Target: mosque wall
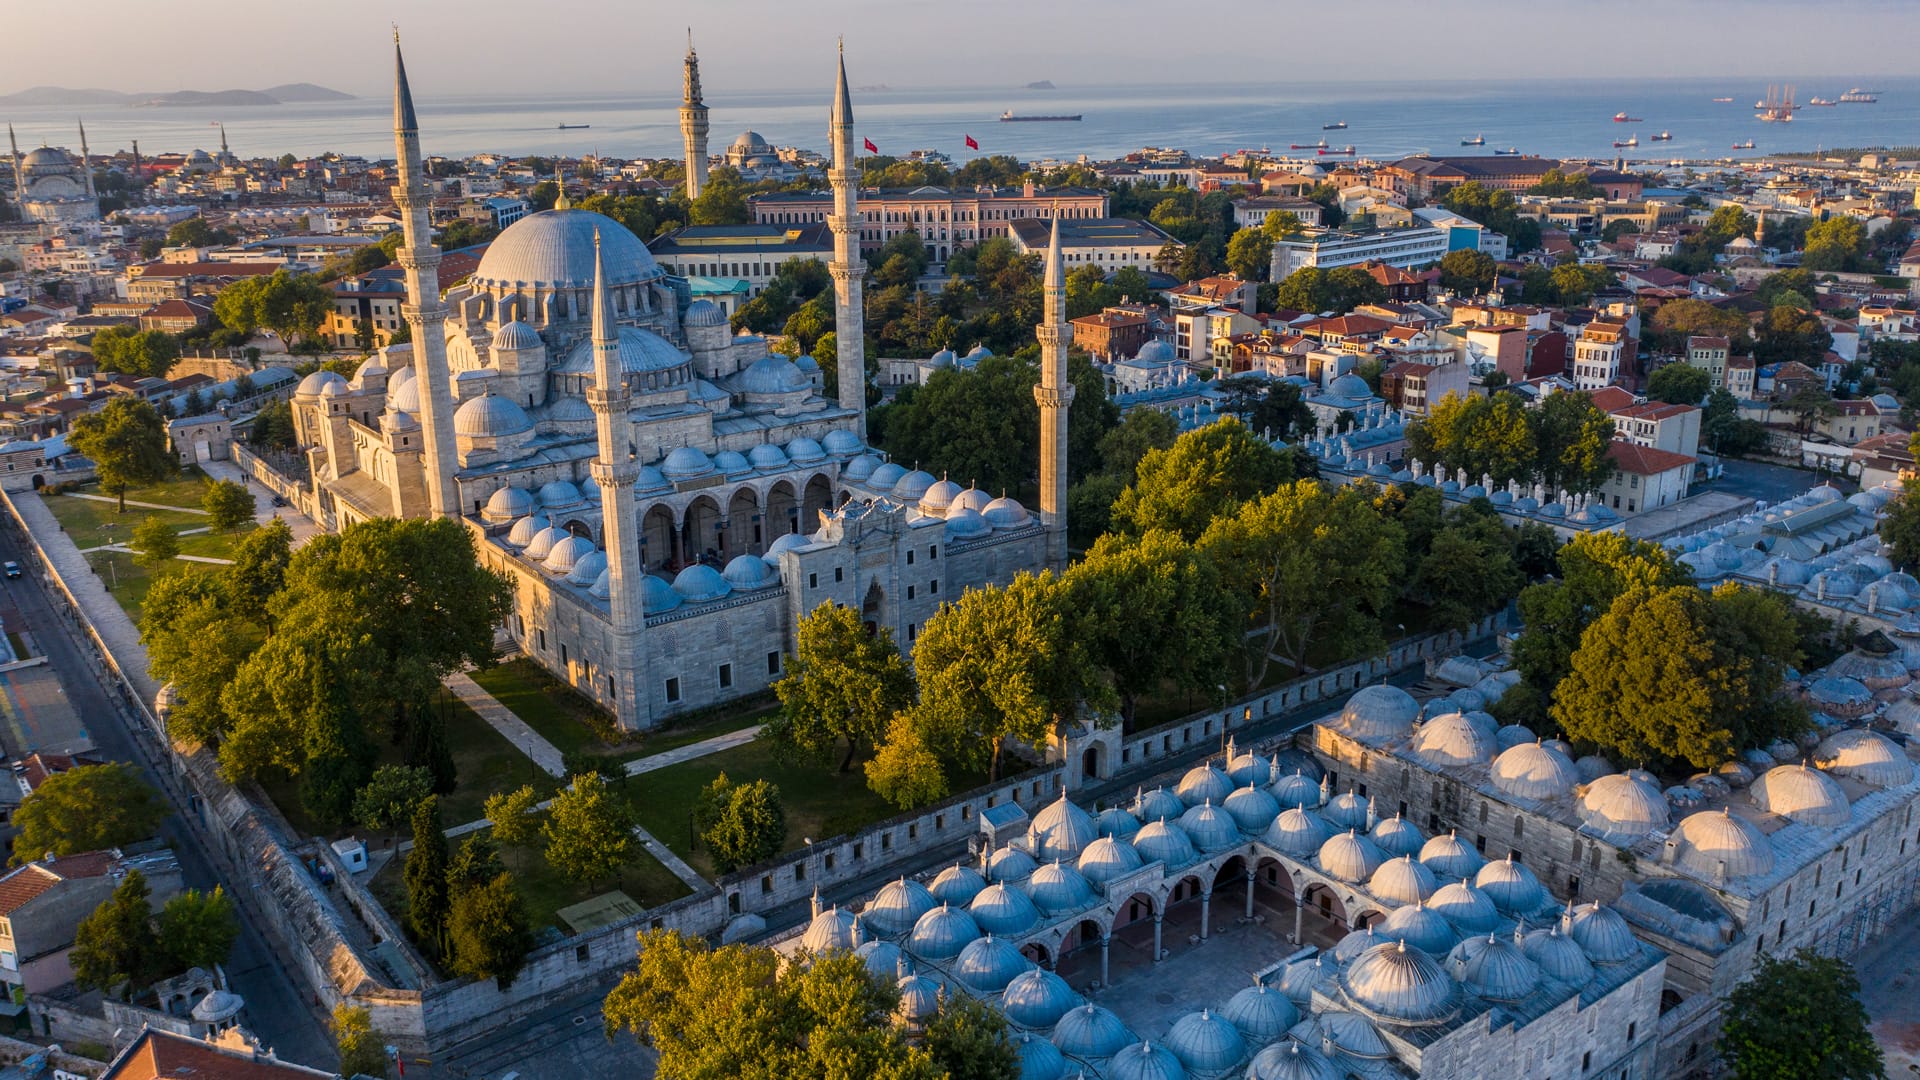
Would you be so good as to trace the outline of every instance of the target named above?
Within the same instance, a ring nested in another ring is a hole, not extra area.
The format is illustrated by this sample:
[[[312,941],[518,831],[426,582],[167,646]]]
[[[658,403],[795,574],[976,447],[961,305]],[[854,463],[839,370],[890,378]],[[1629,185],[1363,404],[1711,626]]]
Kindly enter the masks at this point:
[[[1679,1074],[1656,1070],[1660,1001],[1665,965],[1657,962],[1616,989],[1589,1003],[1578,993],[1527,1024],[1491,1024],[1494,1013],[1485,1013],[1452,1031],[1408,1059],[1421,1077],[1439,1080],[1480,1080],[1488,1075],[1491,1062],[1517,1077],[1593,1077],[1608,1080],[1650,1080]]]

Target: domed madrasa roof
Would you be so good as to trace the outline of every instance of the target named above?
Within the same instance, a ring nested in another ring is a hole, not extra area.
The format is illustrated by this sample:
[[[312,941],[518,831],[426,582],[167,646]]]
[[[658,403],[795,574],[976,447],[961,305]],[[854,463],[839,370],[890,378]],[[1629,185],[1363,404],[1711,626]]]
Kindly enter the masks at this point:
[[[853,951],[862,960],[871,975],[884,981],[897,980],[910,972],[912,961],[893,941],[867,940]],[[907,968],[906,972],[902,970],[903,962]]]
[[[1318,1050],[1290,1037],[1269,1045],[1256,1054],[1249,1066],[1246,1076],[1250,1080],[1341,1080],[1345,1072]]]
[[[1012,943],[995,937],[990,933],[986,937],[967,943],[952,966],[953,975],[970,988],[983,993],[996,993],[1001,991],[1016,977],[1034,966]]]
[[[595,232],[599,234],[599,249],[608,288],[655,282],[665,276],[644,244],[627,227],[604,215],[584,210],[567,209],[542,211],[523,218],[509,226],[492,241],[469,280],[477,286],[509,288],[544,286],[587,288],[593,286],[595,274]]]
[[[1337,377],[1328,385],[1327,394],[1351,399],[1363,399],[1373,396],[1373,391],[1364,379],[1356,374],[1350,372]]]
[[[981,515],[970,509],[949,510],[944,519],[948,536],[957,539],[972,539],[991,533],[991,527]]]
[[[1499,790],[1515,797],[1537,800],[1549,800],[1570,796],[1579,782],[1578,772],[1573,762],[1560,752],[1535,741],[1520,743],[1504,751],[1494,760],[1491,770],[1491,782]]]
[[[1454,712],[1440,715],[1427,722],[1415,733],[1411,748],[1415,755],[1427,763],[1439,767],[1459,767],[1488,761],[1492,755],[1493,740],[1474,725],[1465,714]]]
[[[767,562],[757,556],[742,554],[731,560],[722,573],[722,577],[735,591],[749,591],[779,584],[779,578]]]
[[[908,473],[904,466],[889,461],[876,466],[866,478],[867,485],[877,491],[890,491],[893,485]]]
[[[1039,912],[1032,899],[1022,892],[1002,882],[996,882],[983,889],[973,900],[967,909],[981,930],[989,934],[1016,936],[1032,930],[1039,922]]]
[[[719,305],[708,299],[698,299],[691,302],[682,316],[682,326],[690,328],[722,326],[728,324],[728,315]]]
[[[1842,729],[1825,738],[1814,751],[1814,761],[1829,773],[1880,788],[1904,786],[1912,781],[1914,774],[1913,763],[1893,742],[1877,732],[1864,729]]]
[[[1219,1074],[1239,1063],[1247,1053],[1245,1038],[1227,1017],[1203,1009],[1200,1013],[1190,1013],[1176,1020],[1165,1038],[1165,1045],[1186,1069],[1204,1075]],[[1284,995],[1272,994],[1270,996],[1284,999]]]
[[[1089,844],[1099,836],[1099,829],[1093,818],[1069,799],[1063,789],[1059,797],[1034,815],[1030,827],[1035,838],[1034,853],[1040,860],[1073,859]]]
[[[845,458],[860,454],[865,449],[858,434],[848,429],[837,428],[826,433],[820,441],[822,448],[828,455]],[[812,358],[804,356],[795,361],[796,366],[804,371]]]
[[[752,466],[744,455],[732,450],[724,450],[712,456],[714,467],[724,475],[730,477],[739,477],[751,471]]]
[[[550,509],[562,509],[577,506],[583,501],[579,488],[569,481],[556,479],[543,484],[538,493],[538,497],[543,507]]]
[[[1438,882],[1432,871],[1408,854],[1382,863],[1368,881],[1367,890],[1384,903],[1396,905],[1420,904],[1438,888]]]
[[[1277,817],[1281,810],[1280,804],[1270,792],[1263,788],[1249,785],[1237,789],[1228,795],[1221,807],[1232,819],[1240,832],[1250,835],[1257,835],[1264,831]]]
[[[801,436],[790,441],[785,447],[785,451],[795,464],[806,465],[818,464],[826,458],[826,452],[819,442],[809,437]],[[880,470],[876,470],[876,477]]]
[[[980,514],[994,530],[1018,528],[1027,524],[1031,518],[1025,507],[1017,501],[1005,496],[991,501]]]
[[[933,980],[923,975],[909,975],[899,979],[896,985],[899,1001],[895,1011],[896,1017],[909,1023],[923,1023],[937,1014],[940,1004],[941,986]]]
[[[1341,729],[1353,737],[1368,741],[1393,739],[1406,735],[1419,713],[1419,705],[1404,689],[1387,684],[1377,684],[1362,688],[1349,697],[1341,713]]]
[[[1272,783],[1269,789],[1283,809],[1300,808],[1316,808],[1320,801],[1320,791],[1318,782],[1306,776],[1297,769],[1293,772],[1283,775]]]
[[[531,493],[522,488],[508,486],[496,490],[489,498],[485,507],[486,514],[501,520],[509,520],[521,518],[532,513],[537,507],[537,501]]]
[[[1079,856],[1077,867],[1081,875],[1091,883],[1100,884],[1138,869],[1144,863],[1139,853],[1129,842],[1113,837],[1101,837],[1088,845]]]
[[[1262,983],[1258,982],[1236,993],[1221,1010],[1219,1015],[1230,1022],[1248,1040],[1261,1043],[1277,1037],[1298,1023],[1300,1016],[1298,1009],[1287,995]]]
[[[1134,838],[1133,846],[1146,862],[1162,862],[1170,866],[1180,866],[1192,861],[1198,855],[1192,842],[1178,825],[1169,823],[1164,820],[1156,820],[1147,823]]]
[[[1150,790],[1138,791],[1135,798],[1129,807],[1130,812],[1144,824],[1160,818],[1176,819],[1186,810],[1186,804],[1172,792],[1162,786]]]
[[[1369,835],[1384,853],[1391,857],[1406,855],[1416,855],[1423,849],[1426,839],[1417,826],[1397,812],[1394,817],[1380,820]]]
[[[1512,916],[1523,915],[1537,910],[1549,900],[1549,895],[1536,876],[1525,866],[1509,855],[1506,859],[1489,862],[1475,875],[1474,885],[1487,895],[1501,913]]]
[[[1393,941],[1375,945],[1339,975],[1339,981],[1349,1001],[1367,1013],[1390,1022],[1421,1024],[1441,1021],[1454,1014],[1454,985],[1434,959],[1418,948],[1408,948],[1404,942]]]
[[[295,389],[298,396],[319,396],[327,387],[336,385],[342,389],[347,388],[347,379],[335,372],[321,368],[305,376]]]
[[[1354,789],[1350,788],[1345,792],[1332,798],[1321,809],[1321,816],[1338,828],[1352,828],[1371,829],[1369,818],[1371,811],[1368,800],[1358,795]]]
[[[1673,864],[1706,881],[1764,875],[1773,868],[1774,856],[1769,841],[1754,824],[1723,809],[1698,811],[1681,820],[1668,842],[1672,850]]]
[[[1028,880],[1027,891],[1036,907],[1045,915],[1050,917],[1086,907],[1094,901],[1094,893],[1088,880],[1070,865],[1056,861],[1039,867]]]
[[[931,511],[945,511],[963,489],[950,480],[941,479],[930,485],[920,496],[918,501],[921,509]]]
[[[956,863],[940,872],[929,885],[929,890],[936,900],[942,903],[963,907],[971,902],[976,895],[986,887],[987,881],[981,874],[970,866]]]
[[[544,560],[557,542],[570,535],[550,525],[535,533],[523,549],[523,553],[527,558],[537,561]]]
[[[834,906],[815,916],[802,936],[802,947],[816,953],[834,949],[854,949],[865,940],[864,928],[855,913]]]
[[[1137,834],[1142,825],[1141,821],[1127,810],[1119,806],[1110,806],[1100,812],[1096,820],[1096,825],[1101,836],[1130,842],[1133,836]]]
[[[606,553],[596,548],[577,558],[573,566],[566,574],[565,580],[572,584],[589,587],[609,568]]]
[[[1223,809],[1207,801],[1188,810],[1180,819],[1179,826],[1201,851],[1211,854],[1232,848],[1240,842],[1240,831],[1235,819]]]
[[[1334,830],[1320,815],[1309,809],[1297,807],[1282,811],[1262,836],[1263,842],[1296,859],[1307,860],[1315,858],[1320,849],[1333,834]]]
[[[1127,1045],[1118,1051],[1108,1063],[1103,1075],[1109,1080],[1188,1080],[1185,1068],[1176,1056],[1165,1047],[1145,1041]]]
[[[1060,1051],[1047,1039],[1023,1032],[1013,1041],[1017,1057],[1017,1076],[1022,1080],[1066,1080],[1068,1065]]]
[[[622,374],[640,374],[672,370],[687,366],[691,359],[670,342],[651,331],[640,327],[621,325],[616,328],[618,360]],[[555,370],[558,374],[591,375],[595,373],[593,342],[589,337],[577,343]]]
[[[499,326],[494,333],[491,342],[491,348],[498,350],[530,350],[544,347],[544,342],[532,325],[520,320],[512,320]]]
[[[986,861],[985,874],[988,881],[994,883],[1018,882],[1025,881],[1039,865],[1028,852],[1010,845],[1004,845],[991,853]]]
[[[1484,933],[1491,930],[1498,924],[1499,914],[1492,900],[1479,888],[1463,881],[1450,883],[1441,887],[1427,901],[1427,906],[1442,915],[1462,934]]]
[[[1332,835],[1321,847],[1317,855],[1318,866],[1324,873],[1344,881],[1358,883],[1367,881],[1385,860],[1384,855],[1370,839],[1355,830]]]
[[[1628,773],[1616,773],[1598,778],[1589,785],[1579,802],[1579,811],[1587,827],[1609,840],[1622,841],[1636,839],[1656,829],[1665,829],[1669,823],[1667,803],[1660,789]]]
[[[808,547],[812,541],[805,535],[800,533],[785,533],[773,540],[766,552],[761,558],[771,566],[777,566],[779,561],[778,556],[784,551]]]
[[[1001,1001],[1001,1009],[1015,1024],[1026,1028],[1047,1029],[1053,1027],[1064,1014],[1083,1003],[1083,999],[1056,973],[1040,968],[1030,968],[1013,978],[1005,987]]]
[[[1420,860],[1438,874],[1463,880],[1470,879],[1483,865],[1485,860],[1473,846],[1460,839],[1454,831],[1430,837],[1423,845],[1419,854]]]
[[[1614,964],[1626,962],[1640,955],[1640,945],[1624,918],[1613,908],[1594,902],[1578,907],[1561,919],[1561,931],[1576,943],[1591,961],[1598,964]]]
[[[681,570],[672,583],[673,591],[690,603],[703,603],[723,598],[731,593],[732,587],[722,575],[709,566],[696,563]]]
[[[1578,943],[1555,927],[1528,931],[1522,941],[1522,949],[1547,977],[1576,985],[1584,985],[1594,977],[1594,969],[1592,963]]]
[[[510,547],[527,548],[539,533],[551,527],[552,523],[547,515],[539,513],[531,513],[516,520],[508,532],[505,541]]]
[[[1756,807],[1785,817],[1800,824],[1818,827],[1830,827],[1845,823],[1851,816],[1850,803],[1838,784],[1823,771],[1800,764],[1778,766],[1758,778],[1751,786],[1749,797]]]
[[[883,886],[874,896],[862,913],[863,918],[876,933],[888,936],[899,936],[910,932],[921,916],[936,907],[936,900],[928,889],[918,882],[902,877]]]
[[[1235,789],[1232,780],[1216,765],[1210,761],[1187,770],[1175,789],[1175,793],[1186,807],[1194,807],[1209,802],[1220,802]]]
[[[1117,1016],[1105,1008],[1089,1003],[1069,1011],[1056,1023],[1051,1038],[1055,1046],[1065,1054],[1087,1059],[1110,1058],[1134,1041],[1134,1036]]]
[[[670,583],[660,576],[649,574],[642,577],[641,588],[643,615],[662,614],[680,607],[683,601]]]
[[[928,911],[916,923],[906,942],[906,948],[916,956],[934,960],[949,960],[955,958],[966,945],[982,936],[979,927],[966,909],[944,903],[939,907]]]
[[[807,377],[788,359],[782,356],[771,354],[752,364],[736,377],[735,386],[744,394],[778,394],[809,390],[811,385]]]
[[[1477,995],[1491,1000],[1511,1002],[1523,999],[1538,986],[1541,975],[1539,967],[1527,957],[1522,947],[1509,938],[1491,934],[1484,937],[1477,936],[1463,940],[1448,956],[1447,968],[1454,977]]]
[[[916,501],[938,481],[930,474],[918,468],[903,475],[892,487],[891,493],[894,497],[908,501]]]
[[[974,487],[969,487],[953,500],[950,509],[955,510],[965,509],[984,514],[985,510],[995,501],[986,492]]]
[[[463,402],[454,413],[454,430],[456,435],[472,437],[500,437],[528,431],[534,426],[525,411],[510,399],[490,392]]]
[[[1459,935],[1446,918],[1429,907],[1422,901],[1395,908],[1379,926],[1381,935],[1389,939],[1404,941],[1410,946],[1435,956],[1443,956],[1459,941]]]
[[[1173,349],[1167,342],[1157,339],[1151,339],[1142,345],[1133,358],[1136,363],[1165,363],[1172,362],[1177,358]]]

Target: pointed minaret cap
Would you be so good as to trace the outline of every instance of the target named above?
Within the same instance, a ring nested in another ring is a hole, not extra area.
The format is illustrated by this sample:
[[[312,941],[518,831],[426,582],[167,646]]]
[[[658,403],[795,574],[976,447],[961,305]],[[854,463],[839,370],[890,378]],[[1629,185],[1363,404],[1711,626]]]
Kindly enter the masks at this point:
[[[1059,208],[1056,204],[1051,219],[1051,230],[1044,281],[1044,287],[1059,287],[1064,285],[1064,269],[1061,245]]]
[[[836,93],[831,117],[834,122],[851,122],[852,112],[849,87],[844,62],[844,37],[839,41],[839,54]]]
[[[395,124],[397,129],[410,132],[417,130],[417,119],[411,96],[399,39],[399,33],[396,25],[394,32],[396,66],[395,87]]]

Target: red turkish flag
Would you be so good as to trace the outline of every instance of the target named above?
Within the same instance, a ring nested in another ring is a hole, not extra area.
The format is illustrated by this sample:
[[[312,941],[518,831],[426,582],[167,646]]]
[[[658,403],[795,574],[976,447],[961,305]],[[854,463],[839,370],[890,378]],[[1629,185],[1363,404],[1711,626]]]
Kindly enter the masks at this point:
[[[978,150],[979,146],[978,142],[969,134],[964,136],[966,146],[971,149]]]
[[[871,140],[863,137],[863,141],[864,147],[867,152],[877,154],[879,150]]]

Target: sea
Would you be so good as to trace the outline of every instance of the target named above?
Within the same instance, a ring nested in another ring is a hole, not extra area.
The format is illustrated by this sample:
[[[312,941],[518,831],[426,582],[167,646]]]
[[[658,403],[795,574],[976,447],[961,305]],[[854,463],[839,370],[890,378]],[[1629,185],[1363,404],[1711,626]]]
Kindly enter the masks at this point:
[[[1204,157],[1254,147],[1316,159],[1317,143],[1382,161],[1412,154],[1491,154],[1496,148],[1543,156],[1640,162],[1703,161],[1835,148],[1920,145],[1920,77],[1791,78],[1798,103],[1815,96],[1836,100],[1852,86],[1879,91],[1879,103],[1802,108],[1791,123],[1761,123],[1754,105],[1769,89],[1749,78],[1382,82],[1374,80],[1274,84],[1062,86],[1052,89],[864,87],[854,91],[858,133],[889,156],[934,149],[960,162],[977,154],[1011,154],[1023,160],[1109,159],[1150,146],[1179,148]],[[485,152],[521,155],[672,157],[680,153],[677,80],[669,93],[417,96],[424,148],[429,154],[456,157]],[[98,106],[82,110],[92,151],[110,153],[139,141],[143,154],[217,148],[222,121],[234,152],[244,157],[337,153],[375,158],[392,157],[391,101],[381,96],[342,101],[228,109]],[[773,144],[827,150],[828,87],[731,93],[709,79],[710,150],[718,155],[741,133],[752,129]],[[23,148],[47,143],[77,148],[74,107],[0,108],[19,131]],[[997,118],[1008,109],[1017,114],[1080,114],[1078,122],[1003,123]],[[1637,149],[1612,146],[1637,135]],[[1732,149],[1752,138],[1754,149]]]

